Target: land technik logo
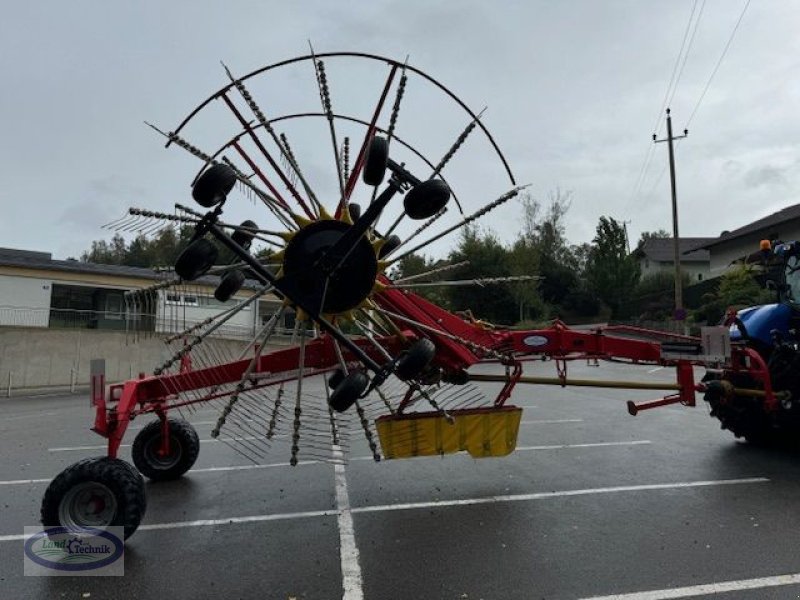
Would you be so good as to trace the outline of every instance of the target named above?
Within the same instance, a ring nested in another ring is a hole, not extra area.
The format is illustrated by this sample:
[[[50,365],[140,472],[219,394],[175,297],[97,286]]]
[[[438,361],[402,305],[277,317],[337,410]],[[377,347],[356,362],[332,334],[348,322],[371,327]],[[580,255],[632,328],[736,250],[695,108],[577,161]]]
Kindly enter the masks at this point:
[[[24,574],[42,576],[107,576],[124,575],[124,556],[123,527],[110,527],[106,529],[89,529],[77,531],[62,527],[52,527],[44,529],[25,526],[24,560]]]

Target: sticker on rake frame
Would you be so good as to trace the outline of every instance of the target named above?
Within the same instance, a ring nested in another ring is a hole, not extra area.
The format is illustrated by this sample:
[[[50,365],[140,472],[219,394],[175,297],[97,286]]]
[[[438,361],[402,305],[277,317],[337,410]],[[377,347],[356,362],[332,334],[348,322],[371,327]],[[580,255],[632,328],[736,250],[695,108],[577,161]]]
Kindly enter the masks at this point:
[[[524,344],[530,347],[539,347],[547,345],[549,343],[549,339],[547,337],[540,335],[531,335],[524,338],[523,341]]]

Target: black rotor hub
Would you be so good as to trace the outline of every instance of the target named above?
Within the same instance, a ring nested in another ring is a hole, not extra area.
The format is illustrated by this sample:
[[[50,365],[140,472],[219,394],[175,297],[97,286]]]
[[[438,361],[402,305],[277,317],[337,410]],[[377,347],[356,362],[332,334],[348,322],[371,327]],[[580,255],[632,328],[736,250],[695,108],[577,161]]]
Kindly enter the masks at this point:
[[[360,237],[342,262],[343,256],[334,256],[328,251],[352,226],[340,221],[325,220],[312,223],[300,230],[287,244],[283,264],[283,276],[290,283],[295,295],[300,297],[290,299],[304,306],[320,307],[320,313],[333,314],[348,311],[362,303],[372,291],[378,272],[377,259],[373,247],[365,236]]]

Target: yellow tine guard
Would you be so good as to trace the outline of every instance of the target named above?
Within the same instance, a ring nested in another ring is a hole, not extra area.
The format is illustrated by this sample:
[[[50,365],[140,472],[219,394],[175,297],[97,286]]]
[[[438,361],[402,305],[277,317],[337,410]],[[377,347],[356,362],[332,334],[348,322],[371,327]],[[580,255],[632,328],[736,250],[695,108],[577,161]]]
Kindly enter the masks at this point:
[[[451,424],[444,415],[436,412],[414,413],[407,415],[388,415],[380,417],[375,421],[384,457],[388,459],[451,454],[465,450],[474,458],[507,456],[515,449],[522,412],[522,408],[511,406],[507,407],[454,410],[447,413],[455,420]]]

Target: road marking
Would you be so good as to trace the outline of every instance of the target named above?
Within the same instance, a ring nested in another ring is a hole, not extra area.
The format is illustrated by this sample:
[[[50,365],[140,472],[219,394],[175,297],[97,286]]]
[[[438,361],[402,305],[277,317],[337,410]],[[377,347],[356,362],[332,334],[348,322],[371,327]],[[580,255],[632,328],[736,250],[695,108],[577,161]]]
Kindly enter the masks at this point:
[[[633,441],[605,442],[575,444],[553,445],[527,446],[517,447],[514,451],[525,451],[548,450],[584,448],[607,447],[646,445],[653,443],[648,440],[635,440]]]
[[[535,420],[521,421],[519,425],[549,424],[556,424],[575,423],[579,423],[585,421],[582,419],[550,419],[548,420]]]
[[[214,425],[218,423],[218,420],[204,421],[194,421],[188,420],[189,424],[193,426],[199,426]],[[127,427],[128,431],[137,431],[142,429],[148,425],[144,424],[146,425],[132,426]],[[259,422],[255,419],[238,419],[238,421],[247,422]],[[147,423],[157,422],[157,420],[153,420]]]
[[[29,479],[25,480],[14,480],[0,481],[0,485],[23,485],[43,483],[51,481],[51,479]]]
[[[51,412],[21,415],[6,417],[8,416],[3,416],[0,420],[4,423],[11,421],[21,420],[28,419],[39,419],[45,416],[52,416],[58,414],[57,412]]]
[[[105,445],[79,446],[71,447],[64,447],[48,448],[48,452],[58,452],[86,450],[98,450],[107,449],[107,444]],[[225,441],[231,442],[240,441],[245,441],[260,440],[264,438],[257,436],[241,436],[243,437],[208,439],[202,439],[198,441],[201,443],[217,443]],[[132,444],[121,444],[119,448],[124,448],[131,447]],[[286,437],[281,435],[275,435],[272,439]]]
[[[189,471],[190,474],[223,472],[230,471],[239,471],[256,470],[292,466],[287,462],[250,465],[238,465],[219,467],[194,468]],[[15,480],[0,481],[0,485],[25,485],[47,483],[52,482],[52,478],[43,478],[39,479]],[[297,466],[303,466],[315,464],[327,464],[326,461],[318,460],[298,461]]]
[[[606,447],[631,446],[652,444],[650,440],[635,440],[633,441],[605,442],[555,445],[523,446],[517,446],[514,451],[516,452],[523,451],[539,451],[563,449],[576,449],[583,448]],[[349,457],[347,461],[374,461],[373,456],[357,456]],[[459,453],[451,456],[461,456],[468,457],[468,455]],[[384,458],[383,460],[391,460],[395,462],[402,459],[393,460]],[[420,458],[428,458],[426,457],[417,457]]]
[[[672,588],[603,596],[595,596],[581,600],[662,600],[698,596],[744,590],[800,584],[800,573],[750,579],[729,581],[676,588]]]
[[[634,441],[609,442],[557,445],[527,446],[517,447],[514,451],[534,451],[579,448],[630,446],[652,444],[650,440],[636,440]],[[278,463],[271,463],[251,465],[238,465],[218,467],[196,468],[191,469],[188,474],[257,470],[269,468],[292,467],[287,461]],[[26,485],[48,483],[53,479],[25,479],[0,481],[0,485]],[[352,461],[374,461],[374,457],[370,455],[349,457],[345,460]],[[324,460],[298,461],[298,466],[303,466],[315,464],[329,464]]]
[[[665,368],[660,366],[653,369],[647,371],[648,374],[652,374],[664,369]]]
[[[337,444],[332,444],[333,458],[340,460],[334,465],[335,475],[336,502],[338,511],[337,520],[340,542],[340,556],[343,584],[343,600],[364,600],[362,576],[359,559],[359,552],[356,544],[344,464],[341,462],[343,458],[341,447]]]
[[[526,494],[494,496],[477,498],[385,505],[378,505],[349,508],[350,514],[374,512],[382,512],[428,508],[437,508],[521,501],[547,500],[552,498],[642,491],[665,490],[745,484],[766,483],[771,480],[763,477],[751,478],[686,482],[569,490]],[[329,516],[338,516],[342,511],[335,509],[331,510],[273,514],[190,521],[159,523],[139,526],[139,531],[162,530],[194,527],[213,526]],[[21,540],[25,539],[24,533],[23,534],[0,535],[0,542]]]
[[[367,506],[352,508],[353,513],[380,512],[431,508],[437,508],[511,502],[541,500],[562,497],[658,490],[664,490],[744,484],[763,483],[770,482],[767,478],[758,477],[752,478],[655,484],[625,486],[557,491],[526,494],[491,496],[490,497],[408,503],[400,504]]]

